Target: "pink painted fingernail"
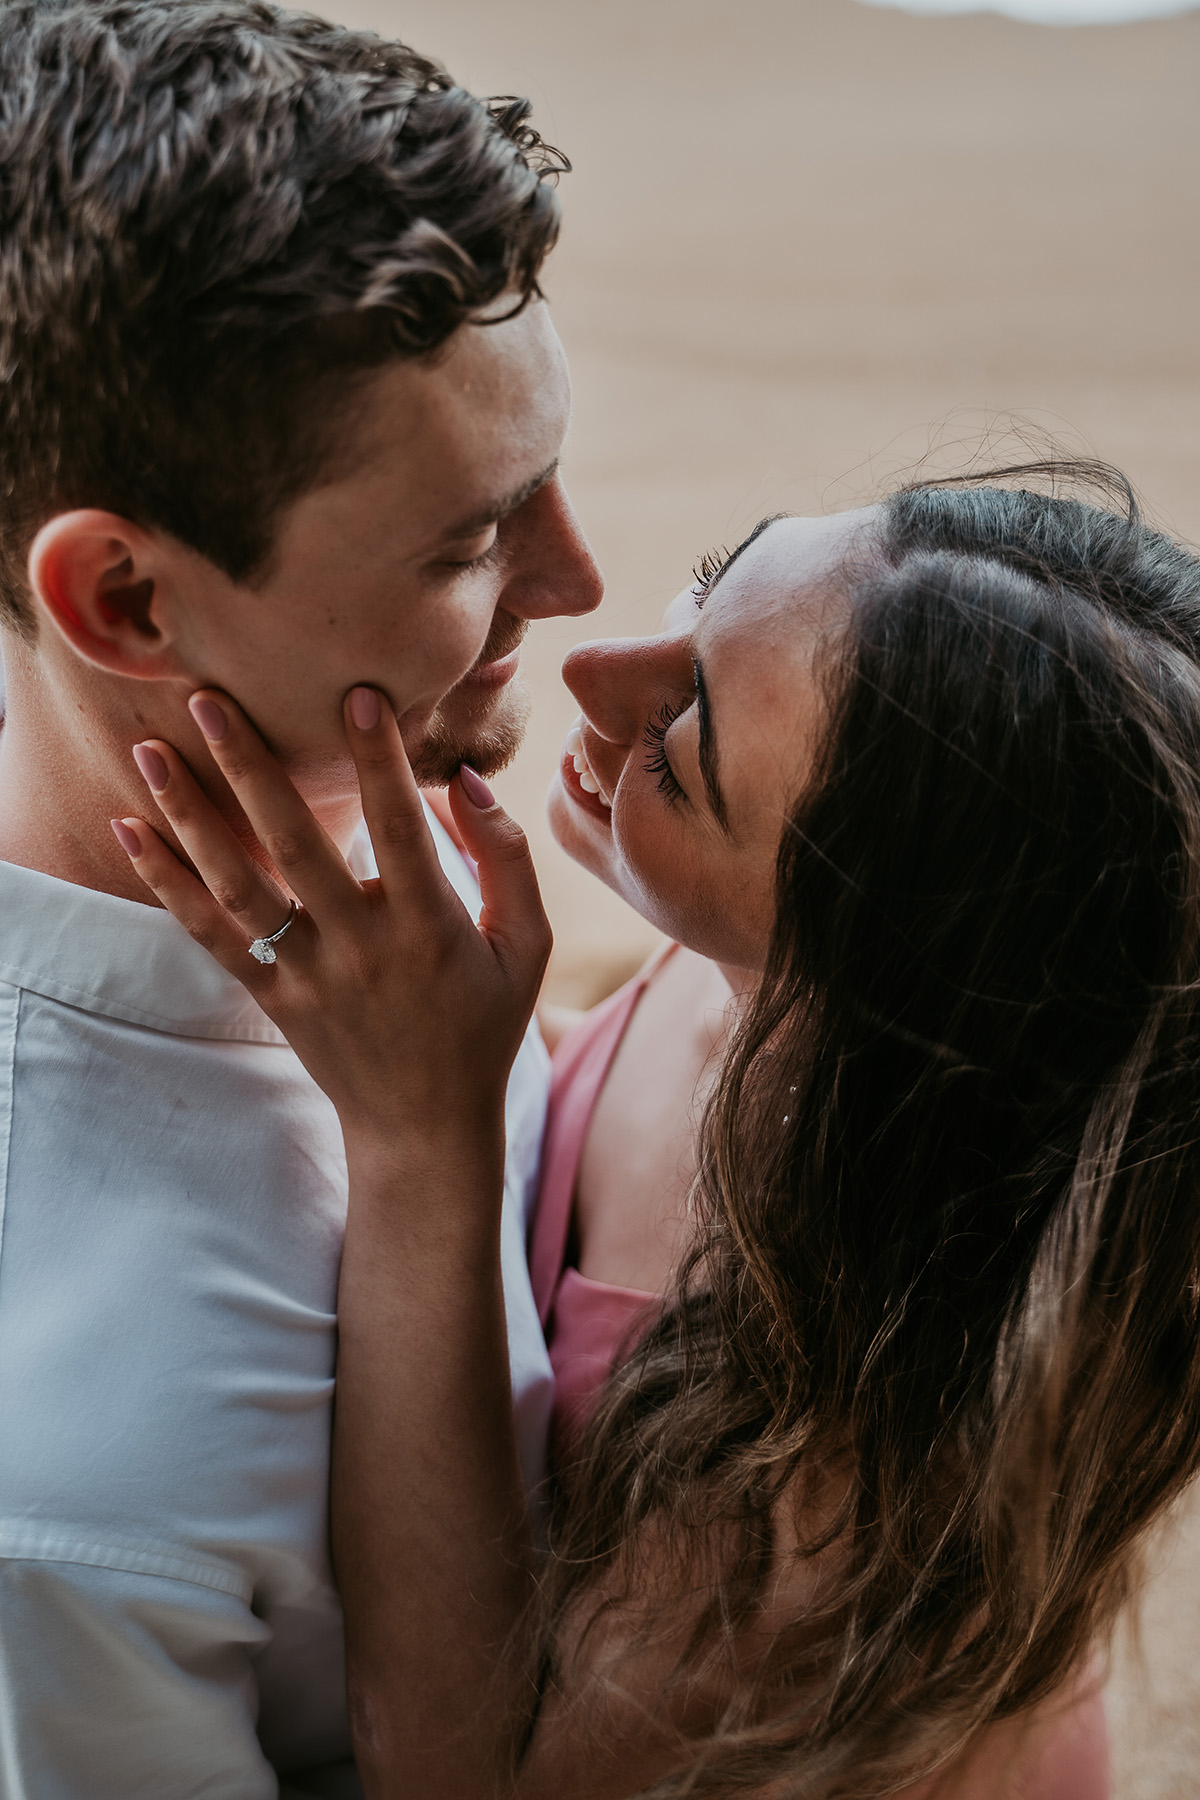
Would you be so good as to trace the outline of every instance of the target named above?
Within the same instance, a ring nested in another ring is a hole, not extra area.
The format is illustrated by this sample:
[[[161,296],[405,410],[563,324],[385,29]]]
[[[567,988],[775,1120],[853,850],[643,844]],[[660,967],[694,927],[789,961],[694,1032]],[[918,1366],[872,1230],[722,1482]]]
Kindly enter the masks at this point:
[[[380,704],[378,692],[368,687],[355,687],[349,694],[349,709],[353,723],[360,731],[370,731],[378,725],[380,717]]]
[[[468,764],[462,763],[459,769],[459,777],[466,797],[476,808],[485,809],[495,806],[495,798],[489,787]]]
[[[193,696],[189,701],[189,710],[205,737],[210,741],[220,741],[226,733],[228,721],[222,709],[213,701],[205,697]]]
[[[154,748],[147,744],[138,744],[133,747],[133,757],[140,771],[150,788],[156,792],[162,792],[168,784],[169,772],[164,759]]]
[[[137,858],[141,853],[141,846],[137,835],[122,821],[118,819],[111,819],[110,825],[122,849],[132,858]]]

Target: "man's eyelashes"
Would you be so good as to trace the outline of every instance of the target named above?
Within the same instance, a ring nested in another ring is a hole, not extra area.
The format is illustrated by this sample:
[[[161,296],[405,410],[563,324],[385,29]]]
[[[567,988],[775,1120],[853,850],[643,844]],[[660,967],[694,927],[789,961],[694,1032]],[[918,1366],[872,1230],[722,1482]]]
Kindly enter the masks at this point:
[[[488,568],[498,561],[500,552],[500,541],[498,533],[485,550],[473,558],[462,560],[446,560],[443,566],[457,574],[473,572]]]

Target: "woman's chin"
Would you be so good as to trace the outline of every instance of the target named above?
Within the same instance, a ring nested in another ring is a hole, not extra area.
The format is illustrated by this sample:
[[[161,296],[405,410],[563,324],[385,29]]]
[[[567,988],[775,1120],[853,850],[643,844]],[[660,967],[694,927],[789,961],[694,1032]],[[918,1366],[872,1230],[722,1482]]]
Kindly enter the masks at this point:
[[[634,911],[657,929],[673,935],[671,927],[663,922],[663,909],[641,888],[634,875],[618,853],[608,812],[574,798],[561,773],[554,776],[547,798],[547,815],[553,837],[561,849],[576,863],[597,879]]]
[[[547,816],[552,835],[560,848],[574,861],[615,893],[636,911],[643,910],[627,891],[629,873],[623,866],[614,841],[610,813],[593,802],[589,795],[579,800],[567,787],[561,770],[552,780],[547,798]]]

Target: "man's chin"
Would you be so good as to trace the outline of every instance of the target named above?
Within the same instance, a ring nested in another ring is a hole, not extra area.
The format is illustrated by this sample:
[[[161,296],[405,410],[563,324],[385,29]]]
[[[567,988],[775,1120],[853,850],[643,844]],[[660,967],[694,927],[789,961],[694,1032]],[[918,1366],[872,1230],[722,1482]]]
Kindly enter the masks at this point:
[[[424,787],[446,787],[464,761],[486,779],[496,775],[512,761],[523,739],[531,707],[528,690],[518,676],[498,695],[492,694],[482,701],[471,701],[461,691],[453,690],[427,721],[419,741],[409,748],[410,761],[418,784]]]

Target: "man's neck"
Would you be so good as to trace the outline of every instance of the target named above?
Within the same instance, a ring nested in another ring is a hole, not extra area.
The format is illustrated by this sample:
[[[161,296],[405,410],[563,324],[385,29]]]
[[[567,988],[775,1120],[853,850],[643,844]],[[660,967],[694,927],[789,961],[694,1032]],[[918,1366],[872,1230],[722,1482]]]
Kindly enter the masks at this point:
[[[158,684],[128,683],[109,691],[101,679],[87,696],[66,696],[32,656],[6,643],[7,712],[0,734],[0,860],[39,871],[70,883],[153,906],[160,905],[114,838],[109,819],[133,816],[147,820],[177,850],[178,846],[132,760],[132,745],[146,737],[163,737],[180,751],[223,816],[258,861],[265,861],[247,822],[216,769],[186,708],[186,694],[166,695]],[[361,819],[356,798],[315,808],[326,830],[346,850]]]

